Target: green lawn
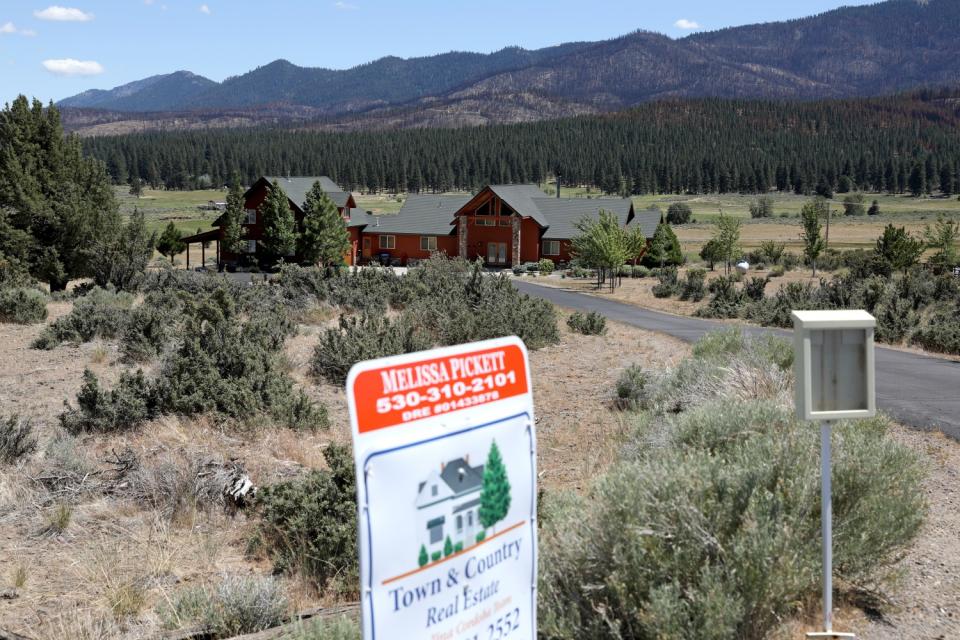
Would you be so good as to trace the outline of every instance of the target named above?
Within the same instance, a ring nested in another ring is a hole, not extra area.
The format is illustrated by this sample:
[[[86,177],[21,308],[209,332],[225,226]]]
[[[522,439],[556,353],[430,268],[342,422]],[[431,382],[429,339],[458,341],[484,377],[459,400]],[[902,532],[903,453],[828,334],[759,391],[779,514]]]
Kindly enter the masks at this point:
[[[226,190],[170,191],[145,189],[140,199],[129,195],[129,187],[119,186],[115,190],[121,212],[128,215],[136,208],[144,213],[149,230],[160,232],[171,220],[184,235],[192,235],[199,229],[208,230],[219,213],[215,211],[201,211],[198,207],[212,201],[224,201],[226,197]]]

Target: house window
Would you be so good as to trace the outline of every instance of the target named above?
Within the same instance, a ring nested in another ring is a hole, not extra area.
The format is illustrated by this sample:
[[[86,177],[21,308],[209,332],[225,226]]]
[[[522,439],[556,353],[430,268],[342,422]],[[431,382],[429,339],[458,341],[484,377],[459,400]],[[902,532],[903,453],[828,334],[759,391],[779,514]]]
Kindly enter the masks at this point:
[[[257,240],[247,240],[244,252],[251,254],[256,253]]]
[[[434,236],[420,236],[420,247],[421,251],[428,251],[433,252],[437,250],[437,238]]]
[[[477,217],[475,222],[476,226],[495,226],[497,222],[493,219],[489,219],[485,218]]]
[[[472,527],[473,525],[473,512],[474,511],[470,510],[467,513],[467,523],[468,527]]]
[[[508,218],[500,218],[499,221],[499,226],[504,227],[511,227],[512,225],[512,219],[507,217]]]
[[[395,249],[395,236],[391,235],[379,235],[379,249]]]
[[[543,251],[544,255],[551,256],[556,256],[560,255],[560,241],[556,240],[547,240],[543,242]]]
[[[443,539],[443,525],[445,520],[443,516],[432,520],[427,523],[427,528],[429,532],[430,545],[441,542]]]
[[[456,520],[456,531],[460,534],[463,530],[463,519],[462,515],[457,515]]]
[[[257,209],[245,209],[245,217],[244,224],[256,224],[256,219]]]
[[[438,494],[438,486],[436,485],[432,485],[431,489],[431,493],[432,497],[436,497]]]

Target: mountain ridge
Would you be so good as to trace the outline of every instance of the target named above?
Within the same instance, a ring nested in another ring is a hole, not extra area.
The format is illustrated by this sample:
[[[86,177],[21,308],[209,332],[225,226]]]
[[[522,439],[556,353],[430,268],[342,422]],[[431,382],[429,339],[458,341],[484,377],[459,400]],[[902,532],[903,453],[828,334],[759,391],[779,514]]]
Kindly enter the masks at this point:
[[[221,111],[259,111],[266,106],[287,109],[316,120],[350,125],[350,120],[362,120],[372,126],[458,126],[463,123],[515,122],[536,118],[539,104],[544,118],[619,110],[653,100],[689,97],[808,99],[882,95],[924,86],[944,86],[960,83],[960,3],[955,0],[889,0],[877,4],[847,7],[789,21],[731,27],[676,39],[642,29],[605,41],[564,43],[539,49],[508,47],[492,53],[451,52],[414,58],[385,57],[344,70],[304,67],[279,59],[219,83],[184,71],[153,77],[108,90],[92,90],[59,102],[61,107],[105,110],[113,121],[123,120],[116,113],[130,113],[130,119],[145,121],[147,113],[176,112],[180,121],[190,121],[191,114]],[[398,122],[395,114],[421,107],[432,112]],[[435,109],[444,104],[441,116]]]

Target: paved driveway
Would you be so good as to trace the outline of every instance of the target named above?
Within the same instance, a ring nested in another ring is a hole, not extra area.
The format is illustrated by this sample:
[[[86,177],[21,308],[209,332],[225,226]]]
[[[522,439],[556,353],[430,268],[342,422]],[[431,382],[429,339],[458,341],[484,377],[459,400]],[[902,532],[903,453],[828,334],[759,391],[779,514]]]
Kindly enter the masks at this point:
[[[944,359],[879,347],[876,353],[876,387],[878,407],[901,423],[923,429],[938,429],[960,441],[960,363]],[[645,329],[664,333],[689,342],[694,341],[706,333],[730,325],[699,319],[667,314],[593,296],[535,284],[529,281],[515,280],[515,286],[522,292],[549,300],[561,307],[584,311],[597,311],[612,320]],[[744,325],[744,330],[749,333],[771,332],[786,336],[790,335],[789,331]]]

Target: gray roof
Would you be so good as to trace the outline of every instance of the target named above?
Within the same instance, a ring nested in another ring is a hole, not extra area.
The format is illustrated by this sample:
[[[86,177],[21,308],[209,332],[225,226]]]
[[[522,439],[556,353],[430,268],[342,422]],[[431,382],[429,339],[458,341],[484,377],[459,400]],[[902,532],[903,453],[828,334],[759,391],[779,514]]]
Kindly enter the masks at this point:
[[[663,214],[659,209],[653,208],[636,211],[632,224],[640,226],[645,237],[649,239],[653,237],[657,228],[663,219]]]
[[[482,485],[484,465],[480,465],[473,467],[463,458],[458,458],[449,462],[445,465],[440,475],[442,479],[450,488],[456,494],[460,494],[478,487]]]
[[[288,196],[289,199],[302,209],[307,195],[314,183],[319,181],[323,189],[338,207],[345,207],[350,194],[345,191],[328,177],[324,176],[306,177],[289,177],[263,176],[270,183],[277,182]]]
[[[471,199],[470,196],[410,194],[398,214],[368,215],[366,219],[368,226],[366,231],[376,233],[388,233],[434,235],[452,235],[456,228],[452,223],[456,212]],[[356,226],[351,216],[351,226]]]
[[[523,217],[531,217],[542,227],[548,227],[549,223],[535,201],[547,198],[546,194],[537,186],[533,184],[522,184],[520,185],[490,185],[490,189],[499,197],[508,204]]]
[[[533,200],[548,222],[548,227],[543,234],[543,239],[567,239],[575,237],[580,234],[575,225],[584,217],[597,218],[601,210],[605,210],[615,214],[621,226],[626,225],[629,219],[632,203],[630,199],[608,198],[587,199],[583,198],[571,198],[561,199],[545,197]]]

